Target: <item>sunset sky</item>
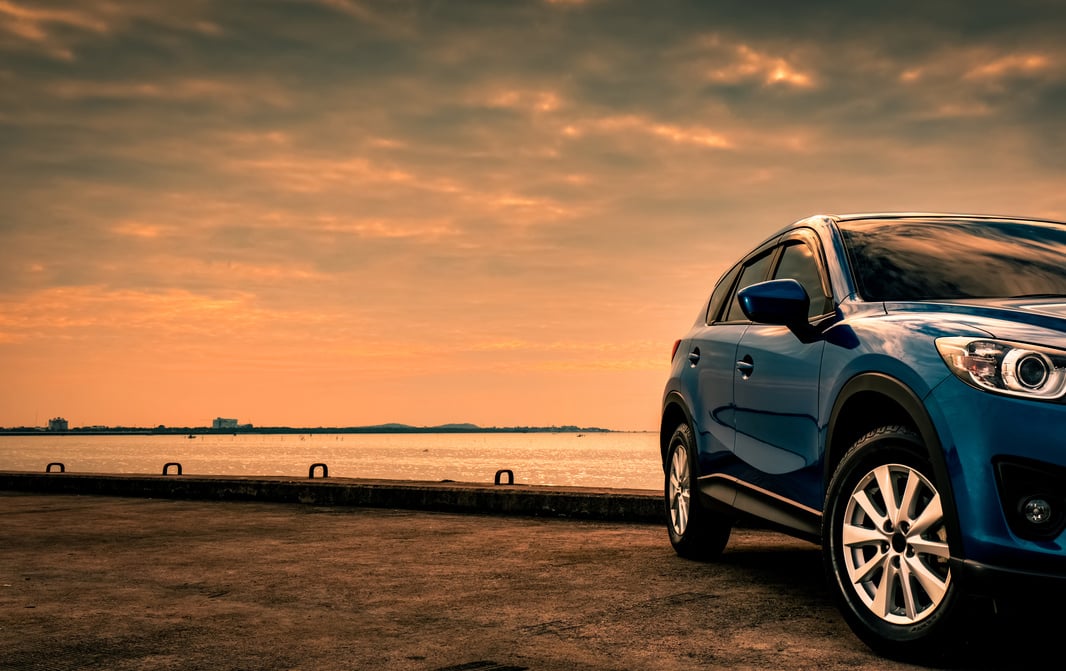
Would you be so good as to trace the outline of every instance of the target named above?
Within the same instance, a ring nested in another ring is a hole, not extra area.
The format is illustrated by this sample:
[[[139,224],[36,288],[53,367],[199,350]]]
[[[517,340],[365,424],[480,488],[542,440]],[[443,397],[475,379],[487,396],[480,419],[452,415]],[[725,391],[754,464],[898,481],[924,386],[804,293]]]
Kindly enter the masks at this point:
[[[468,1],[0,0],[0,426],[40,425],[60,414],[73,425],[204,426],[218,415],[264,426],[475,423],[487,426],[571,424],[640,430],[655,428],[672,342],[685,333],[717,277],[743,252],[788,222],[818,212],[923,210],[1066,217],[1066,5],[1054,2],[648,2],[644,0]]]

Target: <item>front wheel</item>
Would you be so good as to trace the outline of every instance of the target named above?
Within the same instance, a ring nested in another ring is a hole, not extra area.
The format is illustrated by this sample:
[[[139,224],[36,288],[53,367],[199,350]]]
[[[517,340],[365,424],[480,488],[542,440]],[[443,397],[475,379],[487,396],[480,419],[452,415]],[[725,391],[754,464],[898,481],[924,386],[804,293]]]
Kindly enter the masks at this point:
[[[678,555],[689,559],[710,560],[719,556],[726,546],[732,527],[731,519],[705,507],[700,500],[697,479],[695,446],[690,427],[686,424],[680,424],[672,435],[667,452],[664,489],[667,524],[671,543]]]
[[[823,542],[827,575],[849,626],[869,647],[892,658],[913,659],[928,657],[956,635],[962,612],[960,589],[952,577],[943,499],[920,438],[910,429],[888,425],[871,432],[857,441],[842,459],[830,483],[824,509]]]

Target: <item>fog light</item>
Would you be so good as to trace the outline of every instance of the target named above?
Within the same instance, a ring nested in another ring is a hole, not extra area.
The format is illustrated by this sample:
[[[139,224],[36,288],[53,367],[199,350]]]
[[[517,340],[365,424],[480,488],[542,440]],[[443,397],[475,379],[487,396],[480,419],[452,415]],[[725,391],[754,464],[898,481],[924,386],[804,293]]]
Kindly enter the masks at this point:
[[[1050,503],[1042,498],[1033,496],[1024,501],[1021,507],[1022,512],[1026,520],[1033,525],[1041,525],[1050,521],[1052,514],[1052,509]]]

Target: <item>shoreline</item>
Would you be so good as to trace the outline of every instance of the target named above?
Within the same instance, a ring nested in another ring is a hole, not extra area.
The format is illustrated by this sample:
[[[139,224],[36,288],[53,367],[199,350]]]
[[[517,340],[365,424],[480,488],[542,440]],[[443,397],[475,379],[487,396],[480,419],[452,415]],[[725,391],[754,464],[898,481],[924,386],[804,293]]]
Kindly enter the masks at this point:
[[[246,429],[216,429],[207,427],[137,428],[77,429],[66,431],[52,431],[45,429],[30,429],[24,428],[6,429],[0,428],[0,436],[45,436],[49,437],[66,436],[159,435],[278,435],[353,434],[376,435],[415,434],[490,434],[494,433],[513,434],[543,433],[554,434],[619,433],[650,433],[654,431],[632,431],[597,428],[547,427],[392,427],[372,426],[368,427],[331,427],[321,428],[261,427]]]

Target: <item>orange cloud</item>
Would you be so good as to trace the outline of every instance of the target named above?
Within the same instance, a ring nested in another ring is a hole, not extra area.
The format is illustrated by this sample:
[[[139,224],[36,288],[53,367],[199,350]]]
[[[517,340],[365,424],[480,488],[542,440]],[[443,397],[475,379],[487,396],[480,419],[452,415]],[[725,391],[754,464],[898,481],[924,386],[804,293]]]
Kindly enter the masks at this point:
[[[526,109],[536,112],[553,112],[558,110],[564,105],[558,94],[550,91],[535,91],[505,90],[489,94],[487,98],[487,104],[492,107],[515,109]]]
[[[798,88],[810,88],[814,86],[814,76],[802,71],[783,57],[767,55],[743,43],[735,47],[736,60],[728,64],[711,69],[707,75],[710,80],[728,83],[735,83],[752,79],[760,81],[766,86],[783,85]]]
[[[707,128],[695,126],[683,126],[659,122],[649,118],[635,115],[609,116],[586,121],[569,123],[561,128],[561,133],[567,137],[578,137],[589,132],[613,134],[613,133],[640,134],[663,139],[675,144],[688,145],[714,149],[728,149],[734,146],[728,138]]]
[[[110,230],[119,235],[140,238],[152,239],[157,238],[164,234],[166,229],[160,225],[145,223],[134,221],[124,221],[114,224]]]
[[[199,3],[188,3],[181,10],[176,12],[167,7],[135,2],[125,4],[117,2],[76,4],[62,8],[44,8],[31,6],[14,0],[0,0],[0,35],[6,34],[14,38],[15,44],[43,51],[55,58],[70,61],[75,59],[75,47],[86,39],[86,35],[100,37],[126,30],[137,20],[146,20],[208,35],[220,35],[222,31],[216,23],[196,15]]]
[[[973,67],[965,74],[965,78],[976,79],[995,79],[1014,74],[1027,74],[1047,70],[1051,65],[1051,60],[1046,56],[1039,54],[1009,54],[994,58],[989,61]]]

